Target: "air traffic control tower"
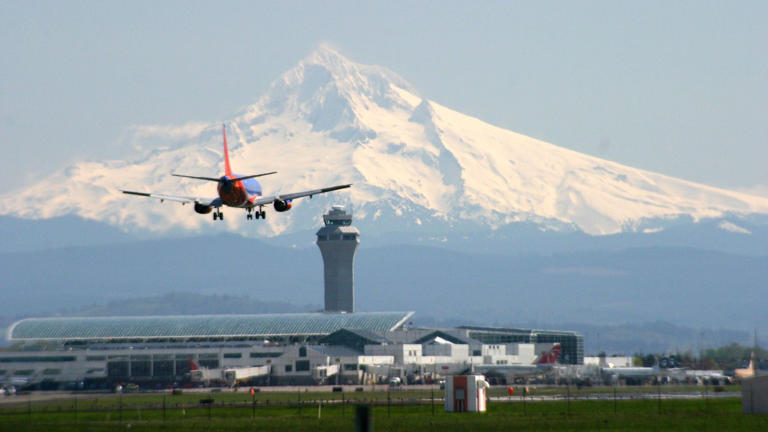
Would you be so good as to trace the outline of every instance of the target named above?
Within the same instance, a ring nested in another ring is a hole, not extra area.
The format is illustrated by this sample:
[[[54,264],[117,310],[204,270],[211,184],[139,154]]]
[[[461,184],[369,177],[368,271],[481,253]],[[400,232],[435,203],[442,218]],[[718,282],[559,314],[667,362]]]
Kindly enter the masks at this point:
[[[323,216],[325,226],[317,232],[317,244],[321,251],[324,263],[325,303],[325,312],[354,312],[354,279],[353,266],[354,256],[359,240],[360,233],[355,227],[351,226],[352,220],[352,214],[346,212],[344,206],[334,205],[328,213]]]

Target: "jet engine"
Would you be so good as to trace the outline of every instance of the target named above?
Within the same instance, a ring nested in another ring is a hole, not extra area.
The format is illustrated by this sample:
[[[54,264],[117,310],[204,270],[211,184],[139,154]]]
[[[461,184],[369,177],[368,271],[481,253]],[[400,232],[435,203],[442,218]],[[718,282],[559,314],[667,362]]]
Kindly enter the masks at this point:
[[[213,207],[204,205],[201,204],[196,202],[194,205],[194,209],[196,213],[202,214],[206,214],[210,213],[213,209]]]
[[[274,208],[277,212],[284,212],[290,210],[292,206],[291,202],[289,201],[284,200],[276,199],[273,204]]]

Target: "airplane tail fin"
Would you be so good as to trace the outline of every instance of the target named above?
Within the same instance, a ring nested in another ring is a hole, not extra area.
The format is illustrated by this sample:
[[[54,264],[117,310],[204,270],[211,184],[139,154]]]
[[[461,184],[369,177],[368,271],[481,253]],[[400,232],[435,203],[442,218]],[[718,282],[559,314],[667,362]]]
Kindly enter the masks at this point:
[[[192,371],[199,370],[199,369],[196,363],[196,362],[192,359],[189,360],[190,364],[190,371]]]
[[[226,128],[224,124],[222,125],[223,141],[224,154],[225,170],[225,175],[231,178],[233,176],[230,165],[228,153],[228,149],[226,133]]]
[[[542,352],[541,356],[537,359],[536,364],[554,364],[557,360],[561,351],[561,343],[555,343],[550,351]]]

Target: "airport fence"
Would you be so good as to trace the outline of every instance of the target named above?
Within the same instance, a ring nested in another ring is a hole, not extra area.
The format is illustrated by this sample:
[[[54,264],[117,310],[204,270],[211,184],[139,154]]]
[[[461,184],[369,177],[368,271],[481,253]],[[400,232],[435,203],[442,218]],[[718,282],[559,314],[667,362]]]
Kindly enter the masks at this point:
[[[192,393],[174,392],[123,394],[93,394],[81,393],[63,394],[58,398],[37,401],[32,394],[20,394],[6,399],[0,406],[0,421],[43,421],[61,419],[76,423],[86,421],[113,422],[140,421],[168,421],[190,419],[254,419],[267,417],[352,418],[356,406],[369,406],[378,417],[410,416],[415,414],[436,416],[443,414],[444,393],[440,388],[413,391],[407,390],[367,392],[311,392],[306,389],[291,392],[196,392]],[[604,388],[596,389],[558,388],[530,388],[518,386],[512,395],[507,388],[496,388],[491,391],[488,400],[488,412],[516,416],[557,415],[579,415],[598,412],[607,415],[625,412],[655,414],[659,415],[680,412],[716,413],[740,400],[740,393],[731,389],[715,392],[708,388],[680,388],[670,391],[660,386],[648,388]]]

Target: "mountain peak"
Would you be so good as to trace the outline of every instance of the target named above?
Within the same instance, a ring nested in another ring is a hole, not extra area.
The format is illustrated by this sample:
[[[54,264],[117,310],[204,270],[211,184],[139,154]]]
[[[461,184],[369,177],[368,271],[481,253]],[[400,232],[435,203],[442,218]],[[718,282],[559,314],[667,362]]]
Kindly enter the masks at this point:
[[[342,65],[352,65],[356,64],[345,57],[336,49],[327,43],[321,43],[308,55],[299,64],[316,64],[325,66],[330,68],[331,67]]]
[[[364,137],[369,135],[360,117],[367,117],[366,112],[397,107],[409,110],[413,108],[404,99],[399,89],[415,95],[412,85],[387,68],[360,64],[349,60],[328,44],[320,44],[317,48],[272,84],[267,95],[258,102],[257,106],[249,109],[253,118],[260,117],[264,114],[274,117],[289,112],[297,113],[311,124],[313,131],[332,131],[345,140],[351,136]]]
[[[385,67],[360,64],[350,60],[328,43],[321,43],[295,67],[284,74],[276,84],[299,84],[311,86],[333,82],[337,87],[352,91],[357,91],[367,95],[384,93],[391,84],[417,95],[417,91],[411,84],[394,72]]]

